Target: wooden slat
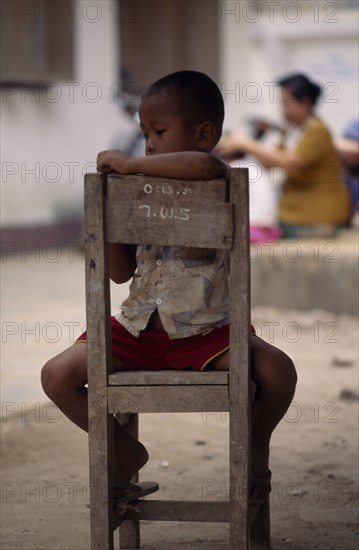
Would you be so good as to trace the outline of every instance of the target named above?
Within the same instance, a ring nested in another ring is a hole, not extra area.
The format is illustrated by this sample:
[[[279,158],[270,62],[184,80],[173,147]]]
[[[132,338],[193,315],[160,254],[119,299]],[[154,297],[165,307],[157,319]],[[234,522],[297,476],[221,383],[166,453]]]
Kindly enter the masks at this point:
[[[156,386],[137,386],[133,387],[129,386],[124,387],[114,386],[109,387],[107,391],[108,395],[108,411],[111,413],[144,413],[167,412],[209,412],[224,411],[228,410],[228,389],[226,385],[216,386],[199,386],[160,387]]]
[[[108,241],[113,242],[122,242],[132,244],[149,244],[230,249],[233,241],[233,209],[231,204],[224,201],[226,186],[224,180],[201,181],[188,183],[164,178],[151,178],[142,176],[109,176],[108,181],[107,222]],[[118,223],[124,219],[127,223]]]
[[[249,505],[250,453],[251,401],[250,396],[251,385],[249,363],[250,309],[249,250],[248,170],[232,170],[230,172],[230,199],[234,204],[235,243],[231,256],[230,268],[231,286],[230,317],[231,328],[230,335],[230,511],[231,515],[230,536],[230,550],[236,550],[240,548],[244,550],[250,548],[249,525]]]
[[[268,496],[265,501],[261,506],[253,520],[251,524],[251,538],[256,539],[257,543],[257,547],[263,550],[268,550],[270,547],[270,502],[269,504],[270,497]]]
[[[112,470],[109,466],[112,455],[112,435],[111,431],[113,419],[107,413],[106,392],[109,367],[111,363],[110,342],[110,312],[109,283],[107,269],[107,249],[104,218],[105,210],[105,179],[99,174],[85,176],[85,262],[86,290],[87,344],[88,392],[89,435],[89,454],[91,487],[95,489],[94,497],[91,490],[91,550],[113,550],[113,536],[111,526],[111,513],[107,510],[108,504],[112,499]]]
[[[229,522],[229,502],[201,501],[185,501],[153,500],[140,500],[136,505],[139,510],[139,516],[141,520],[181,521],[194,522]],[[129,519],[137,516],[136,512],[128,512],[125,517]]]
[[[185,203],[190,204],[197,199],[200,193],[203,207],[213,206],[214,203],[222,203],[228,201],[228,184],[225,179],[217,178],[212,180],[202,181],[186,181],[169,178],[138,175],[129,175],[109,174],[107,179],[108,183],[108,197],[110,201],[115,200],[119,193],[118,189],[121,185],[121,196],[125,188],[125,197],[129,200],[137,200],[142,197],[155,196],[160,196],[162,197],[175,195],[181,198]]]
[[[120,542],[120,548],[140,548],[140,527],[139,518],[133,518],[133,520],[123,522],[120,528],[119,538]],[[130,415],[129,421],[126,425],[126,430],[134,439],[138,440],[138,414]],[[137,471],[131,480],[132,483],[136,483],[140,479]]]
[[[226,372],[197,372],[165,370],[161,371],[139,371],[135,372],[131,371],[122,371],[111,374],[108,379],[111,386],[130,386],[139,385],[154,386],[158,385],[162,386],[173,385],[227,385],[229,374]]]

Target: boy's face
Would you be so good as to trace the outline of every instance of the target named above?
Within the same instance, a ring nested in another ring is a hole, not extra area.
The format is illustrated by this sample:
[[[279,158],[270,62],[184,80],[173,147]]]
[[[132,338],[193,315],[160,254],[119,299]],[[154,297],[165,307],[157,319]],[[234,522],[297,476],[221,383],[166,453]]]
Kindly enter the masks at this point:
[[[202,150],[198,145],[197,128],[195,124],[191,124],[185,121],[185,117],[181,115],[176,105],[176,97],[171,97],[168,93],[164,92],[156,95],[151,95],[142,99],[139,110],[140,122],[140,126],[146,141],[146,156],[157,154],[184,151],[198,151]]]

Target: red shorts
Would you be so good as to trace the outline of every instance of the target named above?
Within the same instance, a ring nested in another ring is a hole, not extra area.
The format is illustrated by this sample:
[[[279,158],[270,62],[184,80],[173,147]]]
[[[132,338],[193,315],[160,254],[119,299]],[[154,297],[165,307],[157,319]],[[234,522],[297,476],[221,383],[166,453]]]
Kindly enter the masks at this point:
[[[128,370],[147,370],[188,369],[196,371],[204,370],[213,359],[229,349],[229,325],[225,325],[219,328],[215,328],[205,335],[198,335],[176,339],[170,339],[165,331],[153,330],[141,332],[138,338],[134,336],[112,316],[112,353]],[[86,331],[75,341],[78,342],[86,342]]]

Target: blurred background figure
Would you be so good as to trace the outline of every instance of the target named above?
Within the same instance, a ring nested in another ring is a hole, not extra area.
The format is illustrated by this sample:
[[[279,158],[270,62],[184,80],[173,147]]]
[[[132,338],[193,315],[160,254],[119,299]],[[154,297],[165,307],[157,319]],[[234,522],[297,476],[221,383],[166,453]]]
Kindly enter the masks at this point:
[[[340,161],[328,128],[315,114],[314,109],[321,92],[320,87],[303,74],[297,73],[283,77],[277,83],[281,89],[281,101],[284,126],[279,143],[275,146],[270,146],[237,131],[223,137],[217,149],[218,156],[229,160],[237,156],[248,155],[257,160],[265,170],[276,168],[281,170],[283,182],[280,192],[278,211],[278,219],[281,236],[285,238],[332,236],[339,227],[347,224],[349,217],[349,203],[347,190],[341,180],[341,168]]]
[[[235,148],[226,152],[222,151],[223,140],[215,151],[216,154],[228,162],[231,166],[247,168],[249,172],[249,176],[250,186],[249,190],[250,196],[249,214],[250,220],[250,242],[266,242],[277,240],[281,234],[278,221],[278,204],[280,189],[281,179],[281,170],[275,167],[265,167],[252,155],[246,153]],[[248,121],[248,131],[253,140],[259,141],[268,146],[274,146],[279,138],[277,134],[283,130],[275,123],[263,118],[252,117]]]
[[[144,156],[145,151],[143,135],[140,129],[140,124],[138,110],[143,89],[136,82],[130,68],[122,67],[119,80],[121,84],[117,90],[116,101],[121,107],[121,115],[126,117],[130,124],[125,134],[121,125],[111,135],[108,145],[108,149],[119,149],[131,156]]]
[[[348,190],[350,201],[350,226],[358,228],[359,226],[359,117],[357,117],[348,124],[340,138],[336,140],[335,145],[341,161],[343,169],[343,180]]]

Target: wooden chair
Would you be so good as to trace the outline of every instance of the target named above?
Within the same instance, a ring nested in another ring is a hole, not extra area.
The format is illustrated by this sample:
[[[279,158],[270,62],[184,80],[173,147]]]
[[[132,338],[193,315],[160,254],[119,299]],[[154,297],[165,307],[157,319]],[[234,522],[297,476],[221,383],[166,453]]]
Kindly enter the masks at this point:
[[[249,530],[251,398],[251,384],[249,368],[250,292],[248,200],[248,174],[247,169],[231,169],[228,181],[218,180],[190,182],[144,176],[129,176],[89,174],[85,178],[85,239],[88,354],[89,441],[91,502],[91,550],[113,550],[113,525],[116,520],[113,507],[112,452],[113,425],[116,413],[130,413],[128,428],[137,436],[138,413],[171,412],[200,412],[229,411],[230,433],[230,498],[227,502],[139,500],[121,521],[120,534],[121,548],[139,548],[139,520],[230,522],[230,550],[245,550],[250,548],[250,538],[256,537],[260,548],[269,548],[269,503],[261,507],[261,512]],[[110,306],[107,249],[107,242],[217,248],[228,249],[230,256],[231,297],[230,302],[230,372],[157,371],[113,372],[111,357]]]

